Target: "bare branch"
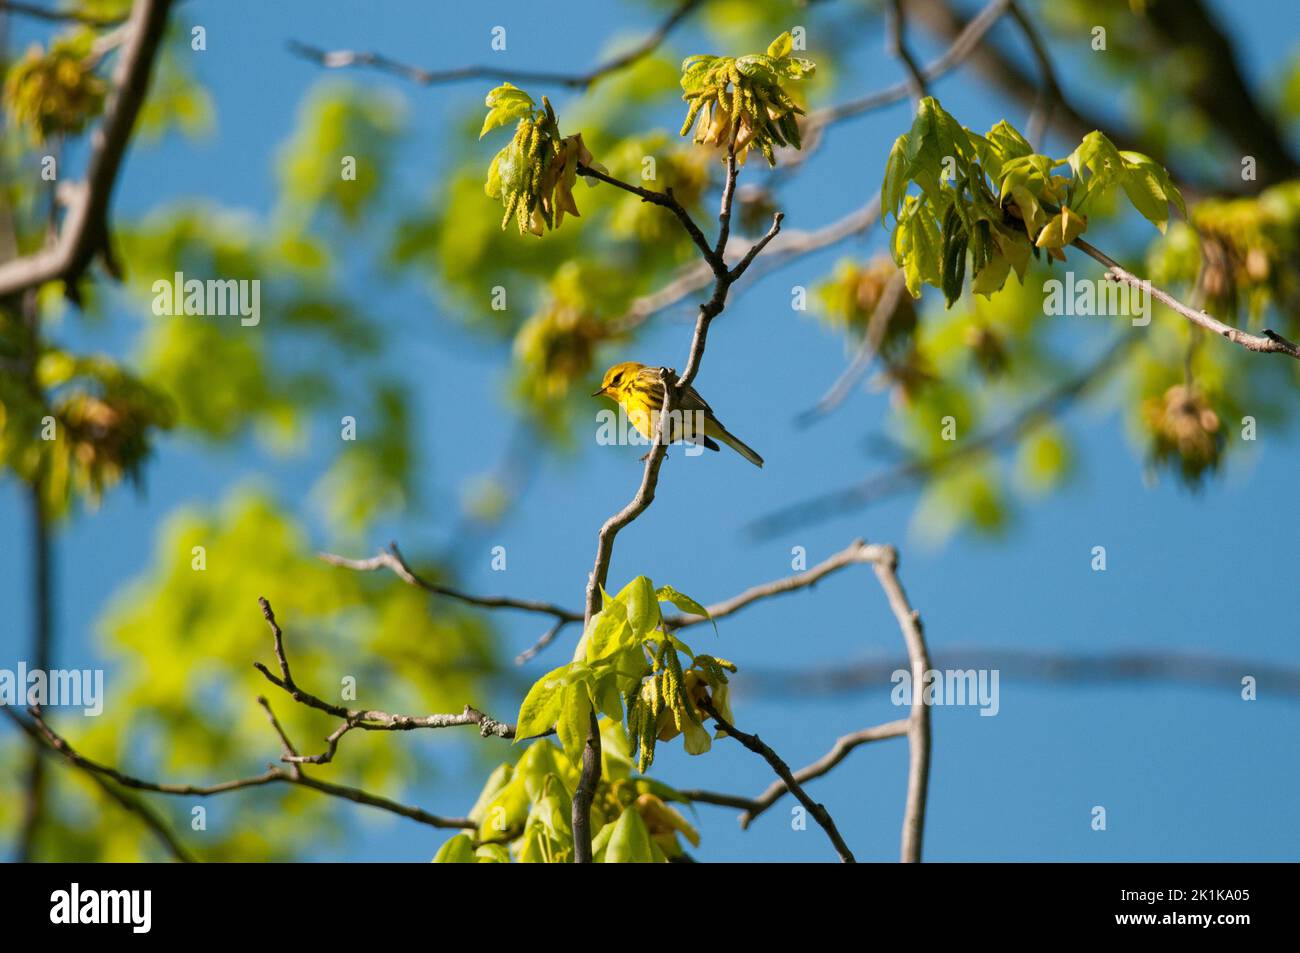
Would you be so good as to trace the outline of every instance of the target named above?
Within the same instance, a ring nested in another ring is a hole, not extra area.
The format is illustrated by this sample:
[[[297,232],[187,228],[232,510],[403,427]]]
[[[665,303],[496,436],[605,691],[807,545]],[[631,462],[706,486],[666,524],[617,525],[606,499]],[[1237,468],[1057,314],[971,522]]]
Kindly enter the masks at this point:
[[[1028,42],[1038,66],[1041,83],[1028,125],[1028,140],[1042,150],[1055,106],[1064,102],[1064,96],[1057,79],[1054,67],[1048,49],[1035,25],[1013,0],[1009,7],[1009,11]]]
[[[331,759],[335,745],[341,736],[354,728],[371,731],[404,731],[425,728],[436,729],[471,725],[478,726],[482,737],[493,736],[508,739],[516,737],[514,726],[497,721],[468,705],[458,714],[405,715],[370,709],[351,709],[325,701],[297,686],[292,677],[283,644],[283,635],[268,601],[259,597],[259,604],[273,634],[275,655],[282,675],[277,678],[263,663],[255,662],[254,667],[270,682],[283,690],[299,703],[342,719],[347,726],[331,735],[328,755],[305,759],[285,758],[313,763],[323,763]]]
[[[104,118],[92,138],[86,181],[74,191],[56,242],[43,250],[0,264],[0,299],[55,280],[65,281],[65,293],[76,300],[76,285],[96,254],[106,250],[109,240],[107,225],[109,204],[127,145],[146,95],[172,0],[136,0],[125,29],[128,37],[115,70]]]
[[[725,245],[725,238],[720,238],[717,248],[711,246],[687,211],[674,196],[671,189],[661,193],[622,181],[603,171],[578,163],[577,174],[608,184],[637,196],[644,202],[660,206],[672,212],[700,251],[715,275],[726,269],[720,248]]]
[[[651,448],[647,455],[641,483],[633,499],[604,523],[599,531],[596,556],[586,591],[584,627],[599,610],[602,590],[606,583],[616,535],[648,508],[653,501],[660,471],[670,438],[669,425],[673,410],[690,387],[701,366],[710,323],[725,307],[729,290],[757,255],[779,233],[782,215],[776,215],[769,233],[754,246],[735,269],[728,270],[725,259],[738,172],[734,132],[726,154],[726,175],[719,207],[719,231],[717,240],[711,248],[696,235],[689,215],[677,215],[699,248],[714,275],[713,293],[708,301],[700,305],[685,371],[678,377],[670,368],[659,369],[663,399]],[[572,825],[575,847],[575,862],[591,862],[590,807],[600,775],[600,738],[597,717],[593,710],[582,758],[582,768],[572,804]],[[668,192],[666,198],[679,208]],[[628,189],[640,195],[635,186]]]
[[[934,669],[997,669],[1003,678],[1023,678],[1063,686],[1127,682],[1153,682],[1216,688],[1237,694],[1243,676],[1250,674],[1277,696],[1300,700],[1300,666],[1275,663],[1258,658],[1207,655],[1199,653],[1133,648],[1097,653],[1081,653],[999,646],[947,648],[931,661]],[[768,700],[820,699],[890,685],[890,678],[907,661],[894,656],[865,661],[845,662],[800,669],[786,667],[760,668],[749,666],[735,680],[735,697],[753,692]]]
[[[795,780],[802,784],[827,774],[855,749],[864,744],[907,735],[910,722],[906,720],[897,720],[882,725],[876,726],[841,736],[824,756],[794,774]],[[754,806],[748,809],[740,818],[740,825],[744,830],[764,811],[787,793],[789,789],[784,781],[776,781],[754,800]]]
[[[24,16],[49,22],[64,22],[77,23],[94,27],[106,27],[115,26],[125,21],[124,17],[101,16],[81,11],[52,9],[19,0],[0,0],[0,14],[7,13]]]
[[[1300,347],[1270,329],[1265,329],[1259,336],[1224,323],[1202,311],[1188,306],[1153,284],[1148,280],[1139,278],[1122,267],[1113,259],[1083,239],[1078,237],[1072,244],[1097,261],[1108,267],[1108,276],[1114,280],[1149,293],[1152,297],[1186,318],[1194,324],[1243,347],[1247,350],[1262,353],[1281,353],[1300,360]]]
[[[844,549],[815,566],[802,572],[755,586],[727,600],[706,607],[714,621],[725,618],[762,599],[811,587],[828,576],[845,567],[866,562],[871,562],[888,554],[888,547],[868,544],[857,538]],[[693,615],[674,615],[664,618],[665,625],[674,630],[690,627],[706,621],[705,617]]]
[[[194,862],[195,858],[181,842],[162,816],[141,799],[130,795],[101,774],[81,768],[87,777],[103,791],[105,795],[129,812],[137,816],[169,853],[177,860],[185,863]],[[8,706],[0,706],[1,710],[34,742],[34,752],[39,756],[51,756],[56,753],[46,742],[44,737],[34,723],[30,723],[19,716]]]
[[[875,474],[856,484],[828,492],[781,508],[750,523],[745,530],[756,538],[765,538],[793,527],[818,522],[838,513],[865,507],[911,487],[966,460],[1006,445],[1050,420],[1076,399],[1093,389],[1121,360],[1125,352],[1139,340],[1134,333],[1121,333],[1112,341],[1099,358],[1078,374],[1066,380],[1016,413],[1007,421],[941,455],[908,461],[894,468]]]
[[[523,665],[538,655],[555,640],[566,625],[565,621],[561,620],[552,625],[532,646],[517,655],[515,661],[517,665]]]
[[[927,95],[927,83],[923,73],[908,47],[905,40],[905,23],[902,0],[891,0],[889,21],[890,31],[890,45],[892,53],[902,61],[909,75],[910,93],[917,102]]]
[[[697,702],[701,710],[715,720],[719,728],[738,741],[746,748],[764,758],[788,788],[813,817],[826,833],[842,862],[855,863],[855,858],[839,833],[832,818],[823,805],[811,799],[793,775],[788,766],[772,748],[761,741],[758,736],[742,732],[722,717],[708,699]]]
[[[905,275],[901,270],[893,276],[882,292],[869,320],[867,329],[850,364],[816,405],[800,414],[796,419],[796,425],[806,427],[832,412],[843,403],[871,364],[878,351],[887,329],[902,300],[902,296],[906,289]]]
[[[901,840],[900,859],[906,863],[919,863],[922,858],[922,846],[927,798],[931,747],[930,708],[920,687],[925,684],[930,665],[919,612],[912,608],[897,576],[897,553],[891,552],[892,557],[875,561],[874,569],[881,586],[898,621],[908,652],[913,687],[911,711],[908,729],[910,760],[907,795]]]
[[[682,0],[670,15],[652,32],[630,49],[583,73],[576,74],[552,71],[517,70],[485,65],[468,66],[442,70],[429,70],[404,63],[378,53],[347,50],[327,50],[297,41],[289,41],[291,51],[326,68],[366,67],[390,74],[420,85],[429,86],[475,79],[491,79],[542,84],[550,84],[585,90],[602,78],[630,66],[655,50],[675,27],[696,8],[702,4],[703,0]]]
[[[209,785],[172,784],[156,782],[128,775],[114,768],[95,762],[76,751],[68,741],[53,731],[37,711],[29,710],[29,714],[39,732],[35,737],[70,763],[84,771],[107,778],[119,785],[130,789],[179,796],[207,797],[277,783],[289,783],[309,788],[331,796],[380,809],[436,828],[449,829],[473,829],[478,826],[470,819],[443,817],[372,794],[360,789],[326,782],[307,776],[296,765],[291,768],[270,767],[262,774]]]
[[[738,295],[743,288],[791,262],[814,252],[831,247],[867,231],[878,221],[879,199],[878,194],[862,206],[821,228],[811,231],[783,230],[765,245],[762,263],[751,270],[747,268],[747,276],[731,290]],[[624,314],[610,323],[619,334],[637,328],[655,314],[678,303],[712,283],[716,277],[709,264],[697,262],[680,270],[663,288],[634,300]],[[738,261],[749,253],[738,249],[732,256]]]
[[[991,0],[980,12],[953,35],[949,47],[919,73],[923,85],[933,82],[961,64],[976,48],[985,35],[997,22],[1010,6],[1011,0]],[[809,116],[808,127],[818,131],[828,126],[903,100],[914,94],[915,82],[914,77],[884,89],[840,104],[815,111]]]
[[[405,582],[436,595],[454,599],[468,604],[490,609],[512,609],[554,616],[560,622],[575,622],[583,620],[581,614],[551,603],[500,596],[478,596],[426,580],[414,572],[406,561],[395,543],[390,543],[388,548],[368,559],[352,559],[328,553],[319,553],[318,558],[332,565],[359,571],[373,571],[386,568],[390,570]]]
[[[827,753],[817,760],[793,774],[794,779],[802,784],[827,774],[860,745],[907,735],[910,722],[905,718],[841,736]],[[677,792],[693,802],[741,808],[740,827],[745,830],[760,815],[790,791],[784,780],[777,780],[754,799],[701,790],[681,790]]]

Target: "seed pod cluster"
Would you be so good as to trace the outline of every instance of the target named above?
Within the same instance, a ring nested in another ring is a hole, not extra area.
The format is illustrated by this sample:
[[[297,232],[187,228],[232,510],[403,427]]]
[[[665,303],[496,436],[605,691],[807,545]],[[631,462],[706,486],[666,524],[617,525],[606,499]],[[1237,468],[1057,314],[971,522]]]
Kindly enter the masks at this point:
[[[689,107],[680,134],[684,136],[695,126],[694,141],[698,144],[726,147],[734,141],[737,159],[742,163],[751,147],[758,147],[770,165],[776,165],[775,148],[782,147],[802,148],[802,135],[797,119],[805,112],[783,87],[782,80],[801,79],[814,71],[815,65],[806,59],[789,56],[792,46],[790,34],[783,34],[769,46],[767,53],[738,57],[692,56],[683,63],[681,84]]]

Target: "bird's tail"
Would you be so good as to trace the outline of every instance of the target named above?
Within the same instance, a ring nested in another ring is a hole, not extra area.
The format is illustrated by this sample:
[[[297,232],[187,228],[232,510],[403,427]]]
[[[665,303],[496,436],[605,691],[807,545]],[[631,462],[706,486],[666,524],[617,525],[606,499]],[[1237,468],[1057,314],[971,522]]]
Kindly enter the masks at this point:
[[[716,430],[710,429],[711,435],[729,446],[754,465],[760,468],[764,466],[764,460],[759,454],[724,428],[721,424],[714,421],[709,422],[715,424]]]

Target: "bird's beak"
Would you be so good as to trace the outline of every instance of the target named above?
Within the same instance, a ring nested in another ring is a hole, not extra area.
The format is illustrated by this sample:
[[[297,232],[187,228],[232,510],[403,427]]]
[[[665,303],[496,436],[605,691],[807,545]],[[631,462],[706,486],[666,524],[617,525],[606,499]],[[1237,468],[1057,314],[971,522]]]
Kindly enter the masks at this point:
[[[605,391],[604,386],[591,394],[592,397],[598,397],[604,395]]]

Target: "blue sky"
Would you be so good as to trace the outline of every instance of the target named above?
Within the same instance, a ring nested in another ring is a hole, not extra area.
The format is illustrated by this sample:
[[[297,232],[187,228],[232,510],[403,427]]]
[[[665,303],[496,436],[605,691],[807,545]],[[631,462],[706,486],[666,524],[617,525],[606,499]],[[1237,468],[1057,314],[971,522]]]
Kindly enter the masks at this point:
[[[1093,653],[1125,649],[1184,651],[1300,666],[1294,599],[1300,543],[1285,513],[1300,465],[1296,433],[1267,431],[1200,495],[1165,480],[1148,487],[1139,461],[1106,401],[1078,405],[1063,420],[1085,466],[1067,488],[1021,509],[1012,532],[998,541],[959,537],[935,549],[911,532],[914,494],[756,544],[740,534],[752,517],[888,465],[865,445],[886,408],[884,395],[859,392],[835,416],[806,431],[793,429],[793,410],[811,405],[845,364],[843,344],[788,307],[791,285],[812,285],[843,254],[881,249],[885,232],[875,229],[864,243],[811,257],[756,282],[715,323],[698,385],[730,428],[768,459],[761,473],[733,455],[671,456],[652,510],[619,537],[611,581],[643,573],[711,602],[790,571],[791,547],[804,546],[812,564],[859,536],[900,546],[902,581],[925,619],[932,655],[972,646]],[[1300,760],[1296,756],[1298,703],[1269,693],[1248,704],[1230,690],[1154,684],[1064,685],[1007,678],[997,718],[963,708],[936,709],[926,857],[933,860],[1286,860],[1300,855]],[[274,155],[303,98],[323,73],[286,52],[286,39],[378,50],[421,65],[448,66],[485,60],[490,26],[508,25],[508,65],[521,68],[592,63],[611,35],[637,32],[655,20],[639,6],[582,2],[580,15],[533,3],[425,4],[190,2],[179,15],[208,29],[199,68],[216,101],[217,132],[200,143],[172,140],[129,156],[116,201],[126,213],[146,212],[174,198],[199,195],[264,215],[275,197]],[[393,372],[419,384],[415,423],[427,462],[421,509],[375,535],[371,548],[395,536],[409,552],[443,543],[466,481],[491,469],[505,452],[512,426],[502,394],[508,352],[461,329],[419,290],[368,276],[356,290],[405,336]],[[84,666],[97,656],[94,622],[111,596],[150,565],[157,527],[177,505],[211,502],[251,477],[295,507],[320,470],[320,453],[287,462],[268,457],[251,442],[217,456],[183,440],[165,441],[149,470],[148,495],[114,492],[101,511],[77,521],[58,538],[60,664]],[[640,478],[639,450],[586,443],[575,457],[544,460],[521,507],[484,538],[463,542],[465,588],[580,604],[600,522],[629,498]],[[900,655],[901,638],[872,574],[863,568],[723,621],[716,653],[761,670],[833,666]],[[845,126],[787,193],[788,227],[814,228],[862,202],[877,189],[888,145],[911,120],[905,102]],[[813,788],[861,859],[896,858],[906,779],[906,744],[899,739],[862,748]],[[898,717],[887,687],[814,701],[745,694],[741,680],[735,718],[797,766],[820,756],[841,733]],[[356,81],[401,91],[411,127],[395,173],[423,200],[444,157],[438,124],[482,97],[481,83],[421,90],[384,77],[354,73]],[[701,805],[702,860],[826,860],[833,856],[819,830],[791,831],[785,802],[742,833],[729,810]],[[22,657],[25,643],[25,517],[12,480],[0,483],[0,600],[16,607],[0,628],[0,666]],[[671,784],[755,794],[772,780],[765,763],[725,741],[702,759],[662,750],[654,772]],[[442,840],[435,831],[394,819],[357,814],[355,836],[321,849],[321,859],[426,860]],[[1285,3],[1234,4],[1233,33],[1258,81],[1290,52],[1300,13]],[[405,798],[440,814],[465,811],[483,780],[464,743],[422,741],[445,768],[436,781],[404,791]],[[1024,116],[960,72],[934,85],[945,106],[973,128]],[[683,366],[693,315],[683,307],[659,316],[629,358]],[[878,30],[864,41],[838,95],[880,88],[901,78]],[[535,618],[498,617],[510,655],[541,632]],[[1101,327],[1072,330],[1083,353],[1104,346]],[[751,385],[756,368],[782,367],[779,380],[757,392]],[[110,328],[85,333],[89,344],[111,348],[122,341]],[[672,39],[678,53],[698,52],[689,26]],[[507,546],[508,571],[490,571],[490,549]],[[1108,572],[1090,571],[1091,548],[1107,547]],[[1094,805],[1107,808],[1108,830],[1089,829]],[[1063,70],[1066,92],[1079,91],[1082,73]],[[914,43],[926,60],[937,50],[918,35]],[[697,648],[715,640],[697,629]]]

